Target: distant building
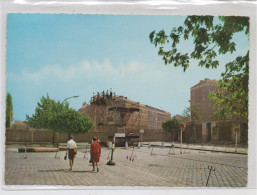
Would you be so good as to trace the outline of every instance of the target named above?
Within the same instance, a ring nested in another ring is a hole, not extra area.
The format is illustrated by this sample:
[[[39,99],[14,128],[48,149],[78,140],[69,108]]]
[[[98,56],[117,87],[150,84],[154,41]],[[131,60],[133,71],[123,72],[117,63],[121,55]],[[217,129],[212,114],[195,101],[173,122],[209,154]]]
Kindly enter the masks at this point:
[[[190,89],[190,113],[191,121],[187,123],[187,128],[184,134],[188,142],[195,142],[202,143],[206,142],[219,143],[235,143],[235,134],[234,130],[238,128],[240,131],[237,137],[239,143],[247,143],[248,137],[248,125],[243,121],[233,119],[227,120],[215,120],[214,113],[217,109],[213,101],[211,101],[207,98],[210,92],[225,92],[220,89],[216,80],[205,79],[201,81],[192,87]]]
[[[14,122],[11,127],[11,129],[16,130],[29,130],[31,127],[28,126],[25,122],[21,121],[14,121]]]
[[[177,114],[178,115],[176,115],[173,117],[181,121],[182,122],[189,122],[189,119],[188,118]]]
[[[144,129],[144,133],[151,132],[158,132],[162,131],[162,123],[171,118],[171,114],[168,112],[146,105],[127,99],[127,97],[119,96],[106,96],[100,95],[91,98],[91,102],[89,105],[85,104],[78,111],[83,114],[91,117],[95,124],[95,126],[92,132],[105,132],[109,135],[117,132],[129,134],[139,134],[139,129]]]
[[[213,119],[213,114],[216,108],[213,101],[210,101],[208,98],[209,93],[212,92],[218,92],[220,89],[217,84],[217,80],[216,80],[204,79],[206,80],[202,80],[197,84],[190,88],[190,108],[191,121],[212,121]]]

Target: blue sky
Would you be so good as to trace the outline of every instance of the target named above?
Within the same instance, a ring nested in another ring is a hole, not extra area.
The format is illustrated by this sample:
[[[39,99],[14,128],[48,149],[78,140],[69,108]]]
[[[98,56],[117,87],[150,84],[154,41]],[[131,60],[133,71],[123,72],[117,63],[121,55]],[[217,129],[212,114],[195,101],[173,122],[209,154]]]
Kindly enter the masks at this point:
[[[50,97],[61,101],[70,96],[79,95],[79,98],[69,100],[70,106],[78,110],[84,101],[88,102],[93,92],[102,91],[112,88],[116,94],[125,96],[129,99],[167,111],[173,115],[182,114],[185,107],[189,106],[190,88],[204,78],[219,79],[221,74],[224,70],[224,64],[239,54],[245,54],[249,46],[248,40],[240,34],[234,37],[239,49],[233,55],[219,56],[221,65],[216,69],[197,68],[197,62],[192,61],[189,69],[185,72],[179,67],[175,68],[171,65],[165,66],[160,56],[156,55],[158,51],[149,41],[149,34],[154,30],[164,30],[169,31],[174,27],[181,25],[186,17],[182,16],[136,16],[114,15],[44,14],[8,14],[7,25],[7,61],[6,65],[7,75],[6,91],[12,94],[14,110],[14,120],[25,120],[25,116],[33,114],[38,101],[48,93]],[[182,50],[193,48],[191,42],[182,42]]]

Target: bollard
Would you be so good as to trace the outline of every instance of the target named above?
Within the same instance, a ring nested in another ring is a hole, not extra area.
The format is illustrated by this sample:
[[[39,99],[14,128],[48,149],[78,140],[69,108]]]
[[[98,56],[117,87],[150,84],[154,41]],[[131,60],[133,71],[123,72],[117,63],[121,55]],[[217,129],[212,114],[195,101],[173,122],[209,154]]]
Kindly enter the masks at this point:
[[[128,142],[125,142],[125,148],[128,149]]]
[[[162,148],[164,148],[164,142],[162,142]]]
[[[174,142],[172,142],[170,148],[168,155],[169,154],[174,154],[175,156],[175,150],[174,149],[175,147]],[[173,149],[173,153],[171,153],[171,149]]]
[[[138,142],[138,146],[137,144],[138,149],[140,149],[140,142]]]
[[[111,148],[111,158],[107,163],[107,165],[115,165],[116,164],[113,160],[113,154],[114,148]]]
[[[154,145],[152,147],[151,154],[150,155],[154,154],[153,153]]]
[[[150,150],[151,146],[151,143],[149,143],[148,147]]]
[[[112,147],[112,142],[109,142],[108,150],[109,148],[109,151]]]
[[[133,154],[134,150],[135,147],[133,146],[132,152],[130,158],[129,156],[129,160],[133,162],[135,157]],[[127,158],[128,160],[128,155]]]
[[[26,143],[25,145],[25,155],[24,159],[27,159],[27,152]]]
[[[59,144],[57,142],[57,146],[58,150],[57,150],[55,155],[55,159],[60,159],[59,155],[58,157],[59,148]]]

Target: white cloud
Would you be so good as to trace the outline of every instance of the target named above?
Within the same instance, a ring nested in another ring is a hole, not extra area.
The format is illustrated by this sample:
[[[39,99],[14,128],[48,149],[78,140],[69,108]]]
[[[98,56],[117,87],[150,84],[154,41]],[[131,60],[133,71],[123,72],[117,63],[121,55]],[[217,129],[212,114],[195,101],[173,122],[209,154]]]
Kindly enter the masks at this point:
[[[40,84],[47,81],[64,82],[69,82],[80,79],[96,79],[100,80],[105,81],[105,79],[119,80],[128,79],[140,79],[141,82],[157,82],[162,80],[166,77],[168,78],[169,74],[164,66],[143,63],[134,61],[127,64],[120,64],[115,66],[108,61],[105,61],[101,63],[95,61],[93,62],[83,61],[77,65],[73,65],[66,67],[58,66],[60,65],[45,66],[37,71],[31,71],[24,69],[20,74],[8,73],[7,75],[8,79],[14,79],[20,82],[32,82],[36,84]]]

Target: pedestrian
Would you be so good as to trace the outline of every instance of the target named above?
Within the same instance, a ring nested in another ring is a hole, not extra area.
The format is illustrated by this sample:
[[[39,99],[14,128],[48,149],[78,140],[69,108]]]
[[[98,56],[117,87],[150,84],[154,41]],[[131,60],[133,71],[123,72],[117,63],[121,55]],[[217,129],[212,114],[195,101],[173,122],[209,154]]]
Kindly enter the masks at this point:
[[[110,98],[112,98],[112,87],[110,90]]]
[[[68,156],[70,167],[70,171],[71,171],[73,166],[75,155],[76,157],[77,150],[77,146],[73,136],[70,136],[69,139],[68,143],[67,141],[66,156],[68,151]]]
[[[93,93],[93,100],[94,104],[96,100],[96,96],[94,92]]]
[[[97,168],[97,172],[99,172],[99,164],[101,152],[101,148],[99,142],[98,143],[99,139],[95,137],[93,139],[93,143],[91,144],[90,153],[92,161],[93,170],[91,171],[95,171],[95,164]]]

